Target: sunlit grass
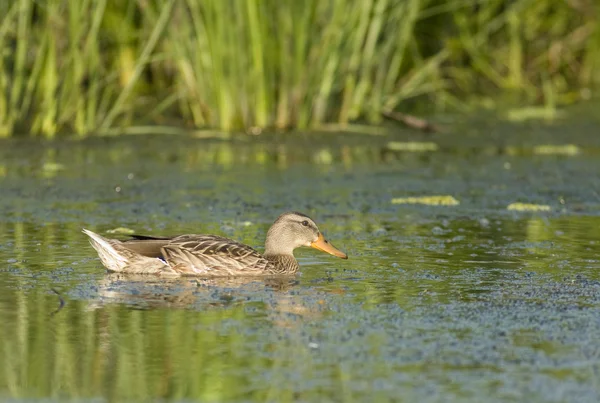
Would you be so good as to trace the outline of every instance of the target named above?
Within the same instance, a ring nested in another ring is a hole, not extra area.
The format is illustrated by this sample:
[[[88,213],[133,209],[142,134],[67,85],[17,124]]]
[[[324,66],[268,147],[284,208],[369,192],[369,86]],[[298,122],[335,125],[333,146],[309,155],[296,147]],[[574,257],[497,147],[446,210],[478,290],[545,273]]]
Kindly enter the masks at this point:
[[[600,78],[600,38],[596,21],[597,9],[594,2],[477,0],[341,0],[330,2],[314,0],[202,0],[159,1],[51,0],[44,2],[20,0],[0,4],[0,136],[28,133],[52,137],[64,131],[81,135],[118,133],[123,127],[155,125],[259,132],[263,129],[312,129],[334,124],[342,128],[355,122],[378,123],[386,112],[431,104],[430,110],[465,110],[480,105],[497,108],[506,104],[536,106],[528,111],[543,111],[543,117],[554,116],[557,106],[590,97]],[[493,95],[500,92],[510,95],[498,98]]]

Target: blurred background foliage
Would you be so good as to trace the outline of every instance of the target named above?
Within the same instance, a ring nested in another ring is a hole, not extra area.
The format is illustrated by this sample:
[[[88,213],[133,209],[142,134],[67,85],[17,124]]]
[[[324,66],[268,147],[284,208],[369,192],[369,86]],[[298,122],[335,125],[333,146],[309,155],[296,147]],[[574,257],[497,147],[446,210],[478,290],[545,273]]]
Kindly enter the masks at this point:
[[[387,112],[399,111],[412,113],[465,112],[477,107],[541,106],[545,116],[561,105],[591,98],[600,78],[600,33],[597,22],[600,5],[594,0],[221,0],[47,0],[15,0],[0,2],[0,137],[24,133],[53,138],[57,133],[95,134],[119,134],[136,127],[160,132],[169,128],[261,131],[265,129],[313,129],[331,125],[342,128],[353,122],[379,123]]]

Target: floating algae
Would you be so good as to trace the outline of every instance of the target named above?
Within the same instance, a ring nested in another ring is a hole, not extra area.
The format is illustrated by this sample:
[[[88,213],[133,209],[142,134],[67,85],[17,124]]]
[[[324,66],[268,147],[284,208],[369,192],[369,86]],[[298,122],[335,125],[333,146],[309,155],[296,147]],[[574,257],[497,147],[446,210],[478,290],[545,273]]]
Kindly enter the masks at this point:
[[[507,209],[513,211],[550,211],[551,207],[547,205],[543,205],[515,202],[517,203],[512,203],[507,206]]]
[[[394,151],[422,152],[429,151],[437,151],[439,147],[436,143],[430,142],[406,142],[392,141],[387,144],[387,149]]]
[[[396,198],[392,199],[391,204],[419,204],[436,206],[440,205],[447,206],[453,206],[461,204],[458,200],[451,196],[447,195],[439,195],[437,196],[426,196],[416,197]]]
[[[133,234],[136,232],[134,230],[129,228],[123,227],[120,227],[112,229],[106,231],[107,233],[112,234],[119,234],[128,235]]]
[[[580,152],[580,148],[578,146],[571,144],[564,145],[540,145],[533,148],[533,153],[539,155],[576,155]]]

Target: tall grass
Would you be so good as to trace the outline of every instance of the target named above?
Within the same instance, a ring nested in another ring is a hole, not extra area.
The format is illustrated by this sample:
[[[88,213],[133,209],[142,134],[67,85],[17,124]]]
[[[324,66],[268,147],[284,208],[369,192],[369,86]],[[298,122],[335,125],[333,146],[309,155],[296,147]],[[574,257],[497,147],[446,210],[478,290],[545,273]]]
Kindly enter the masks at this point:
[[[0,136],[28,133],[51,137],[62,131],[86,135],[94,133],[116,133],[134,125],[172,125],[193,128],[215,128],[220,130],[315,128],[332,123],[343,126],[355,121],[378,122],[385,111],[408,109],[429,103],[440,109],[466,108],[483,99],[493,108],[498,93],[511,94],[510,101],[519,105],[542,104],[552,106],[588,97],[600,80],[600,34],[597,21],[600,7],[593,1],[534,0],[337,0],[333,1],[305,0],[124,0],[116,3],[105,0],[49,0],[44,2],[18,0],[0,3]]]
[[[196,126],[215,126],[225,129],[248,127],[304,128],[317,127],[326,122],[346,123],[366,115],[377,121],[383,106],[393,107],[404,97],[437,89],[430,85],[421,85],[427,74],[417,79],[413,89],[399,91],[396,85],[412,73],[411,68],[402,68],[402,59],[410,44],[416,40],[413,35],[415,20],[424,1],[412,0],[393,3],[386,0],[359,2],[306,0],[302,2],[286,1],[197,1],[187,0],[177,16],[178,24],[186,29],[170,30],[165,42],[174,55],[167,59],[177,67],[175,82],[183,100],[182,105]]]

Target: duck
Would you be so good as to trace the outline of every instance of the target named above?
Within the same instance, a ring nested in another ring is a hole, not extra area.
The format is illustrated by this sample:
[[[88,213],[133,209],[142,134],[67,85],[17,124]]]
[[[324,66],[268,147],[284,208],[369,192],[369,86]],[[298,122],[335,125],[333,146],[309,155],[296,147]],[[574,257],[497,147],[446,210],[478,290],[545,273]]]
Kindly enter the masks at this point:
[[[133,235],[128,240],[108,239],[85,228],[81,230],[87,235],[92,246],[97,252],[102,263],[109,272],[137,274],[151,274],[169,276],[219,277],[293,275],[299,270],[299,265],[292,252],[299,247],[310,247],[343,259],[348,259],[347,254],[334,247],[324,236],[311,218],[299,212],[285,212],[278,217],[267,232],[263,255],[249,246],[231,239],[216,235],[188,234],[171,237],[159,237],[140,235]]]

